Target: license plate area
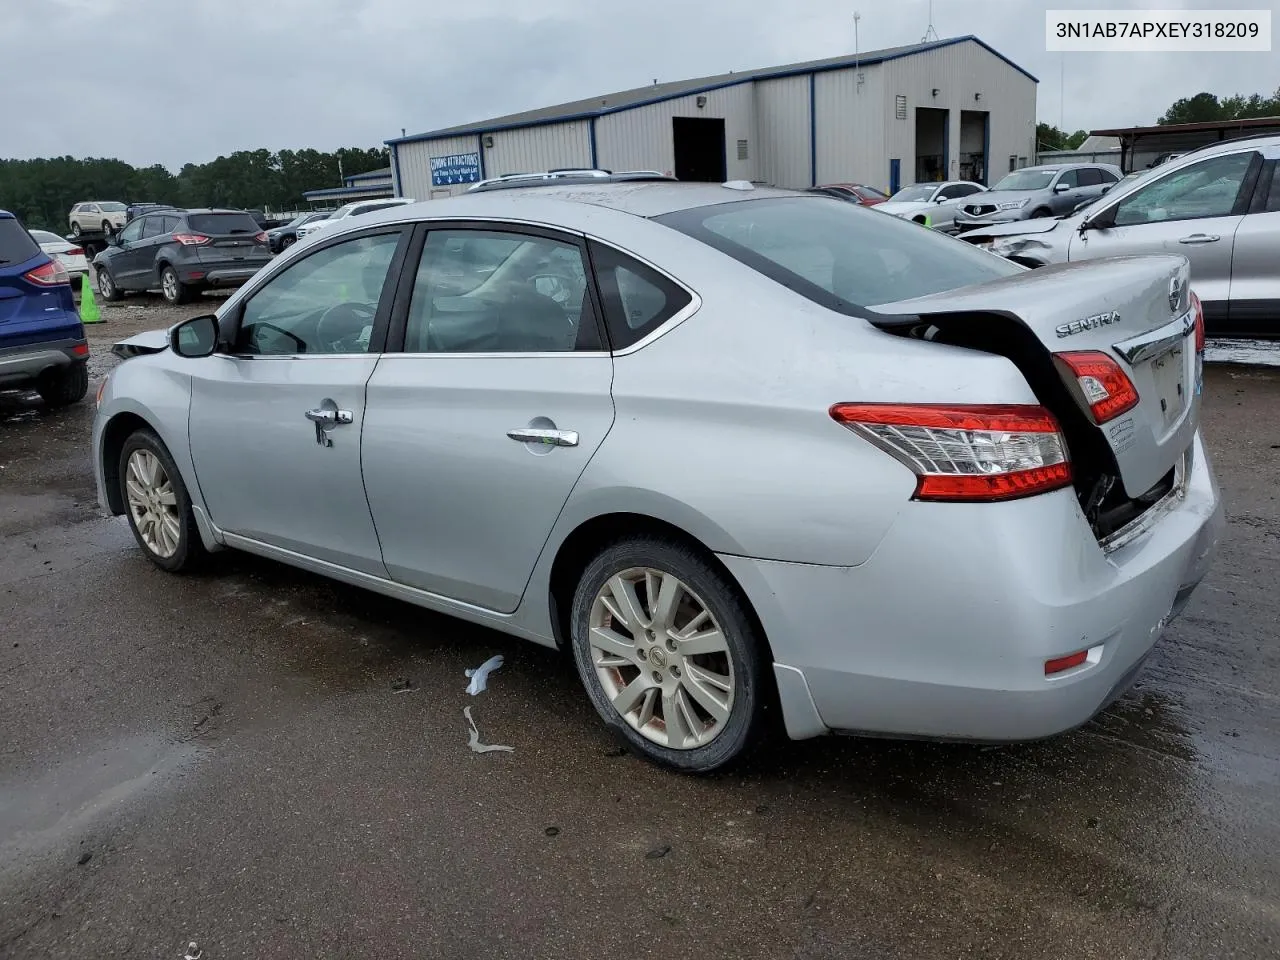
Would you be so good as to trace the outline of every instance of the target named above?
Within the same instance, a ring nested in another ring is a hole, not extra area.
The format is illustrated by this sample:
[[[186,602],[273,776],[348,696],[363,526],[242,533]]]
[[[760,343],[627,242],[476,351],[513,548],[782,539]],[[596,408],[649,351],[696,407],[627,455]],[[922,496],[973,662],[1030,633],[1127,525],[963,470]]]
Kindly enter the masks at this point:
[[[1155,389],[1156,397],[1162,412],[1163,424],[1166,429],[1171,427],[1179,421],[1187,405],[1187,387],[1185,381],[1185,357],[1183,345],[1179,344],[1151,360],[1152,381]]]

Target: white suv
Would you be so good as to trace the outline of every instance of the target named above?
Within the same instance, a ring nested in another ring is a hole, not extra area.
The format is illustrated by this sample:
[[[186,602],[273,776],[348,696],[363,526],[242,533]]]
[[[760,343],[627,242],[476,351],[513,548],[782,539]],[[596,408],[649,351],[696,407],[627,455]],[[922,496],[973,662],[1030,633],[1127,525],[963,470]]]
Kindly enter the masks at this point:
[[[299,240],[348,217],[356,216],[389,207],[411,204],[417,201],[411,198],[387,198],[385,199],[369,200],[350,203],[337,209],[327,218],[310,222],[298,227],[297,234]]]
[[[127,222],[127,209],[125,204],[120,202],[96,202],[79,202],[71,209],[68,219],[72,234],[78,237],[84,233],[97,231],[106,232],[122,229]]]

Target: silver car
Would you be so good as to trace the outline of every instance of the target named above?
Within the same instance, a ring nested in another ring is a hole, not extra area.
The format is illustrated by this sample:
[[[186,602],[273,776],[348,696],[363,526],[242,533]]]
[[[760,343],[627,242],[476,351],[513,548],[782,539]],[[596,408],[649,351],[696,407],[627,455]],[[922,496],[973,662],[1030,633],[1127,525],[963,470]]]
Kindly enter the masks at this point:
[[[1027,167],[1008,174],[981,196],[970,197],[957,205],[954,221],[956,230],[963,231],[994,224],[1051,217],[1070,213],[1084,202],[1095,200],[1120,181],[1123,175],[1118,167],[1105,164],[1058,164],[1050,166]]]
[[[572,653],[591,703],[631,750],[681,771],[712,771],[739,756],[772,716],[796,739],[837,731],[1000,742],[1043,737],[1081,725],[1123,691],[1206,570],[1221,527],[1220,498],[1200,434],[1201,331],[1183,257],[1150,257],[1030,270],[919,226],[830,198],[734,184],[606,183],[486,191],[354,217],[285,252],[211,314],[116,345],[127,356],[101,389],[91,443],[99,494],[108,512],[126,515],[144,555],[163,570],[185,571],[219,548],[241,549]]]
[[[990,227],[967,232],[963,238],[1029,266],[1138,254],[1180,254],[1190,259],[1192,287],[1203,303],[1209,334],[1280,338],[1280,211],[1280,177],[1275,176],[1280,157],[1280,136],[1271,135],[1215,144],[1171,160],[1111,189],[1104,197],[1067,218]]]
[[[901,189],[886,201],[876,205],[879,212],[887,213],[922,224],[927,223],[933,228],[949,232],[955,229],[955,217],[959,204],[965,199],[987,191],[986,187],[979,183],[968,181],[946,181],[944,182],[915,184]]]

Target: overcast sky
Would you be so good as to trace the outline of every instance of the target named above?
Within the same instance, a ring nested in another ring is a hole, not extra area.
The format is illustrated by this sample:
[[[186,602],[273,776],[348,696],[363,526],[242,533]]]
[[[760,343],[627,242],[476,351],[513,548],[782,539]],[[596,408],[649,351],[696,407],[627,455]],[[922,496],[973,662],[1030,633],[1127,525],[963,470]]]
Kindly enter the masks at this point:
[[[862,51],[920,41],[928,24],[928,0],[312,0],[0,0],[0,87],[7,105],[0,123],[0,157],[114,156],[135,164],[203,162],[238,149],[376,145],[405,129],[413,133],[647,84],[853,53],[853,9],[861,9],[860,44]],[[1072,130],[1152,123],[1173,100],[1205,90],[1219,95],[1274,91],[1280,84],[1280,54],[1050,54],[1043,49],[1045,8],[1270,8],[1278,26],[1280,0],[1175,0],[1079,3],[1068,0],[935,0],[933,23],[941,38],[973,33],[1040,78],[1038,118]],[[1065,99],[1059,77],[1065,57]]]

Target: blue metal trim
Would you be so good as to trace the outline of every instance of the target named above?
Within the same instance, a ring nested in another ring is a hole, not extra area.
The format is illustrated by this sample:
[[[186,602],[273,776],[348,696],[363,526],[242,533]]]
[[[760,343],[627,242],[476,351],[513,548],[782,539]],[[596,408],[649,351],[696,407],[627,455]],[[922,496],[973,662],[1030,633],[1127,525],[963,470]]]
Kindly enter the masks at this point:
[[[402,196],[402,186],[398,163],[398,148],[395,146],[390,146],[390,157],[392,173],[392,190],[394,196]]]
[[[951,109],[948,107],[944,113],[943,134],[943,167],[942,171],[943,175],[942,179],[944,182],[950,180],[949,155],[949,145]]]
[[[816,73],[809,73],[809,141],[811,186],[817,187],[817,152],[816,97]]]
[[[349,175],[343,178],[347,181],[352,181],[370,179],[377,179],[386,177],[392,175],[382,171],[373,171],[359,174]]]
[[[391,196],[395,194],[395,188],[393,184],[388,185],[366,186],[357,186],[334,188],[328,188],[306,191],[302,195],[307,199],[316,199],[330,197],[357,196],[367,196],[372,198],[382,196]]]
[[[666,95],[611,107],[506,124],[491,125],[484,123],[456,128],[449,128],[383,141],[388,145],[506,131],[583,120],[607,115],[754,82],[810,75],[849,69],[857,65],[868,66],[892,61],[972,41],[1037,84],[1038,78],[975,36],[967,35],[887,56],[873,57],[847,58],[838,63],[801,69],[766,70],[721,82]]]
[[[991,114],[987,110],[984,117],[983,165],[983,175],[980,181],[984,186],[990,186],[990,136]]]
[[[483,139],[483,133],[477,133],[477,150],[479,158],[479,168],[480,180],[486,179],[485,149]]]
[[[590,117],[588,124],[588,130],[590,154],[590,166],[593,170],[598,168],[597,144],[596,135],[596,117]]]

